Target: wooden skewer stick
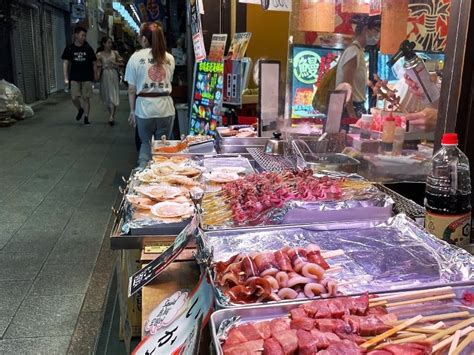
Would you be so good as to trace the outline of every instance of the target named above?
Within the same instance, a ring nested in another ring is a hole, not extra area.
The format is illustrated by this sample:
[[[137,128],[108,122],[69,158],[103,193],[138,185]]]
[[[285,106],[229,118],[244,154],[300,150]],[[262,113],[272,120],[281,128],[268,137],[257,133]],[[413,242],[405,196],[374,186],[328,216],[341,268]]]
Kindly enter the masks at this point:
[[[386,307],[396,307],[413,304],[428,302],[438,300],[452,299],[456,297],[455,293],[450,293],[450,294],[435,296],[429,297],[410,300],[391,303],[386,304]]]
[[[387,342],[376,347],[375,349],[384,349],[382,348],[388,345],[392,345],[408,343],[416,341],[424,340],[426,339],[426,335],[424,334],[418,334],[416,335],[399,339],[389,340]]]
[[[433,346],[433,353],[435,353],[440,350],[442,349],[449,344],[453,340],[454,336],[455,335],[452,335],[437,344]],[[467,334],[473,331],[474,331],[474,327],[470,326],[461,330],[461,337],[463,337]]]
[[[435,341],[442,338],[447,335],[451,335],[452,334],[458,330],[468,326],[474,323],[474,317],[470,317],[472,318],[467,319],[452,326],[451,327],[439,332],[436,334],[428,338],[428,341],[434,342]]]
[[[326,273],[337,273],[343,271],[343,267],[341,266],[334,266],[324,272]]]
[[[398,332],[407,328],[423,319],[423,315],[419,315],[417,316],[412,318],[387,331],[380,335],[379,335],[364,343],[360,346],[366,349],[373,346],[377,344],[381,341],[397,333]]]
[[[344,250],[340,249],[331,251],[323,252],[322,251],[321,256],[325,259],[327,259],[339,256],[344,255]]]
[[[463,312],[458,312],[442,314],[438,314],[430,316],[423,316],[423,322],[435,322],[449,319],[462,318],[467,318],[471,316],[471,314],[467,311],[461,311]],[[401,323],[405,321],[406,320],[400,320],[397,322]]]
[[[379,302],[370,302],[369,300],[369,307],[373,307],[384,306],[388,303],[387,302],[386,300],[383,300]]]
[[[415,327],[406,329],[407,332],[419,333],[428,334],[434,334],[438,333],[439,329],[444,327],[446,325],[442,322],[440,322],[435,325],[439,325],[435,328],[433,327],[429,327],[417,328]]]
[[[459,345],[453,352],[452,355],[459,355],[464,349],[466,347],[473,342],[474,342],[474,332],[471,331],[471,332]]]
[[[453,336],[450,348],[448,352],[448,355],[452,355],[455,350],[458,346],[461,335],[461,330],[457,330]]]
[[[441,294],[452,293],[452,287],[448,286],[449,287],[433,288],[435,289],[426,290],[422,290],[409,292],[405,292],[398,294],[393,294],[379,297],[371,299],[375,302],[379,302],[379,301],[399,299],[410,298],[414,298],[411,296],[425,296],[423,295],[432,296]]]

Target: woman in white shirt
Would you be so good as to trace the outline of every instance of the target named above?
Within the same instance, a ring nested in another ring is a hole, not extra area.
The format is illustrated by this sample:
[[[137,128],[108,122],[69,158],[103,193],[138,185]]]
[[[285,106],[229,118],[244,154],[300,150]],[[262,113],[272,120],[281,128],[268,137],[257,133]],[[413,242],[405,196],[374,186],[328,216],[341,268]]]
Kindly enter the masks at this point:
[[[356,15],[352,17],[352,22],[355,26],[355,38],[351,45],[348,46],[341,56],[337,65],[336,82],[336,86],[342,83],[349,83],[352,88],[352,95],[346,106],[347,114],[351,117],[360,117],[365,111],[365,107],[367,84],[367,64],[365,58],[364,51],[366,46],[371,46],[375,45],[379,42],[381,21],[380,16]]]
[[[143,168],[151,158],[151,138],[159,139],[164,135],[169,139],[171,135],[175,114],[175,110],[171,94],[172,88],[171,84],[175,67],[175,61],[172,55],[167,52],[163,29],[160,23],[148,22],[141,25],[139,41],[143,48],[132,55],[127,64],[125,78],[129,85],[128,92],[131,111],[129,118],[130,124],[137,126],[141,144],[138,161],[138,167]]]

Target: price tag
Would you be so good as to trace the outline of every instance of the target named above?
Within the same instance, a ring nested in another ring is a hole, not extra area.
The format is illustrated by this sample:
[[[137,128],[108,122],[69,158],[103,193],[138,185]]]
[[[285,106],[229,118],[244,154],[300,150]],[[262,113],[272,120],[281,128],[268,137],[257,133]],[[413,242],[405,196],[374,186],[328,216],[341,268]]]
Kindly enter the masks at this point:
[[[176,258],[187,245],[197,229],[197,220],[196,215],[191,221],[176,238],[173,244],[155,259],[143,268],[134,274],[129,279],[129,289],[128,296],[130,297],[155,278]]]

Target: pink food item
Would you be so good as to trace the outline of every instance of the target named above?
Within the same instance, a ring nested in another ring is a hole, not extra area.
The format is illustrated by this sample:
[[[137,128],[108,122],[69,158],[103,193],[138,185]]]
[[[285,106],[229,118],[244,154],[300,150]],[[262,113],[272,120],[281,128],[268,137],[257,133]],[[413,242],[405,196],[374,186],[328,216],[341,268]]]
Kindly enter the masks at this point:
[[[311,263],[317,264],[318,265],[325,270],[328,270],[330,267],[321,254],[322,253],[318,250],[311,250],[313,251],[308,251],[307,256],[306,255],[308,261]]]
[[[283,332],[282,331],[290,330],[290,319],[286,318],[277,318],[272,320],[271,320],[270,324],[272,337],[275,333]]]
[[[304,309],[300,307],[298,307],[291,310],[290,309],[290,313],[292,320],[294,320],[302,318],[306,318],[307,316],[307,315]]]
[[[341,340],[336,334],[329,332],[322,332],[317,329],[312,329],[311,332],[316,341],[316,345],[318,349],[325,349],[329,347],[332,343],[338,342]]]
[[[290,327],[293,329],[301,329],[309,331],[314,328],[314,319],[307,317],[302,317],[304,318],[292,319],[291,322]]]
[[[300,272],[300,271],[303,266],[307,261],[306,256],[306,252],[304,249],[300,248],[293,248],[288,251],[288,255],[292,263],[293,267],[296,272]]]
[[[297,332],[298,344],[298,354],[301,355],[312,355],[316,354],[317,350],[317,344],[316,346],[317,341],[313,335],[308,331],[299,329]]]
[[[353,333],[347,333],[343,331],[336,331],[335,333],[339,338],[343,340],[347,340],[353,343],[360,345],[367,341],[366,340],[366,339],[362,337],[357,334]]]
[[[289,272],[294,270],[293,269],[291,263],[291,261],[288,255],[285,251],[281,250],[279,250],[274,252],[274,255],[277,262],[280,270]]]
[[[251,257],[247,256],[243,258],[242,263],[242,269],[245,273],[246,278],[255,277],[253,276],[258,276],[257,268]]]
[[[257,331],[261,337],[261,338],[266,339],[270,338],[271,336],[271,330],[270,321],[264,321],[255,323],[254,322],[254,326]]]
[[[409,343],[396,345],[391,345],[385,346],[382,350],[387,352],[392,355],[428,355],[432,353],[432,347],[431,343],[427,342],[413,342]],[[368,353],[372,355],[372,352]]]
[[[292,289],[287,287],[288,288],[283,288],[278,291],[278,295],[282,300],[287,299],[293,299],[297,298],[298,294],[298,292]]]
[[[272,270],[276,270],[275,275],[278,271],[278,269],[276,269],[276,261],[274,256],[272,252],[269,252],[265,253],[261,253],[254,257],[254,262],[257,268],[258,272],[261,276],[266,276],[262,274],[267,270],[271,269]]]
[[[316,319],[315,322],[315,327],[321,331],[324,332],[330,332],[338,334],[338,332],[350,334],[353,332],[351,326],[340,319]]]
[[[287,272],[281,271],[282,272],[278,272],[275,277],[279,284],[280,288],[284,288],[288,287],[289,276]]]
[[[225,345],[224,346],[224,355],[241,355],[243,354],[248,355],[255,354],[260,351],[263,347],[264,346],[264,342],[263,338],[258,340],[250,341],[242,343],[229,346],[225,346],[227,345],[227,340]]]
[[[230,346],[235,344],[239,344],[254,340],[258,340],[262,338],[260,334],[252,323],[246,323],[248,324],[243,324],[231,329],[229,332],[227,339],[225,343],[225,347]]]
[[[325,350],[318,352],[318,355],[343,355],[341,354],[348,355],[360,355],[364,354],[365,351],[361,348],[355,344],[347,340],[343,340],[332,344]]]
[[[315,281],[314,279],[306,277],[300,276],[296,276],[291,278],[290,278],[288,282],[288,287],[293,287],[300,284],[304,285]]]
[[[351,326],[354,332],[362,336],[373,336],[381,334],[389,330],[393,327],[389,322],[394,323],[397,319],[395,315],[390,315],[390,317],[384,316],[371,315],[367,316],[361,316],[349,315],[351,316],[346,316],[342,319],[346,322]]]
[[[320,266],[318,264],[310,263],[305,263],[302,268],[301,270],[302,274],[306,277],[311,278],[318,280],[322,280],[324,275],[324,269]]]
[[[313,282],[309,282],[311,283],[307,283],[304,287],[304,292],[305,296],[309,298],[313,298],[320,295],[326,291],[325,287],[323,285]]]
[[[285,355],[285,352],[284,352],[282,347],[279,342],[275,339],[274,338],[270,338],[266,340],[265,339],[263,350],[263,355]]]
[[[296,352],[298,348],[298,343],[297,330],[293,329],[288,330],[274,333],[272,333],[273,338],[274,338],[279,342],[282,347],[285,354],[296,354]]]
[[[265,276],[264,279],[266,279],[269,283],[273,291],[274,290],[279,290],[279,284],[277,280],[274,277],[270,276]]]

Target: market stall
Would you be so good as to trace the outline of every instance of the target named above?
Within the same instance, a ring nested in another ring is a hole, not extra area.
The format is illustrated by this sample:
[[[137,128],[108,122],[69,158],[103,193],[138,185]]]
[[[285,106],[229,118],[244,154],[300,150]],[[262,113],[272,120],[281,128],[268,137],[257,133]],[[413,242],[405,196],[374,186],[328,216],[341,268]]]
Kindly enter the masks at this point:
[[[416,54],[403,35],[389,33],[387,22],[412,18],[417,11],[406,2],[376,10],[355,1],[294,1],[290,21],[287,78],[283,84],[279,61],[259,60],[255,72],[259,106],[257,122],[223,125],[222,107],[239,107],[244,103],[251,62],[244,56],[251,35],[247,32],[235,34],[228,55],[224,58],[225,41],[222,35],[214,36],[209,61],[199,44],[198,5],[193,4],[196,65],[189,121],[191,135],[179,141],[158,141],[153,144],[153,159],[144,170],[134,171],[126,182],[111,239],[112,248],[140,250],[122,259],[134,260],[121,287],[121,304],[140,304],[141,317],[136,317],[136,307],[122,315],[134,330],[127,335],[143,338],[133,354],[255,354],[452,354],[472,354],[473,327],[474,257],[456,244],[462,244],[450,234],[438,239],[423,228],[425,209],[389,188],[393,182],[425,182],[433,150],[433,132],[418,131],[405,117],[417,104],[402,96],[396,87],[404,77],[394,77],[386,62],[405,67],[393,57],[404,57],[405,63],[423,56],[429,72],[439,74],[444,60],[441,43],[434,53],[415,36]],[[361,117],[346,117],[351,87],[333,88],[327,92],[327,107],[318,106],[316,93],[323,87],[324,76],[337,66],[337,62],[354,35],[351,29],[336,30],[349,14],[382,12],[382,52],[370,47],[367,53],[371,93],[364,104],[373,110]],[[437,84],[427,93],[440,96]],[[284,100],[278,88],[287,87]]]

